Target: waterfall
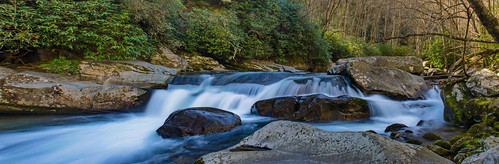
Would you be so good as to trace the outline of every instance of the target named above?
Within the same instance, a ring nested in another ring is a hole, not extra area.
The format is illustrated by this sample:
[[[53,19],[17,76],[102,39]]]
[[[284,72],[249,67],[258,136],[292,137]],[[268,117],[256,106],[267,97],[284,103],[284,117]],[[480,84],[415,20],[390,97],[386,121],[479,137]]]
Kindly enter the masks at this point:
[[[224,147],[216,147],[226,141],[232,143],[258,129],[261,122],[267,122],[273,119],[250,114],[250,108],[257,101],[277,97],[318,94],[322,94],[333,97],[347,95],[364,99],[369,102],[371,113],[371,119],[363,121],[319,123],[310,123],[315,126],[328,131],[355,131],[374,130],[382,133],[386,126],[393,123],[403,123],[409,126],[415,126],[419,120],[428,120],[438,125],[443,122],[443,104],[440,98],[438,88],[431,89],[422,100],[394,101],[383,95],[364,95],[358,89],[351,85],[348,79],[342,76],[327,75],[323,74],[267,73],[245,72],[247,73],[188,75],[176,77],[167,89],[159,89],[152,91],[152,95],[143,113],[131,114],[109,114],[104,116],[108,119],[99,119],[94,122],[90,121],[85,123],[71,123],[55,126],[35,126],[31,128],[10,131],[0,132],[0,163],[133,163],[137,162],[168,163],[183,156],[198,156]],[[188,137],[180,139],[163,139],[154,132],[172,112],[190,107],[214,107],[230,111],[240,115],[243,121],[243,125],[231,132],[213,135]],[[70,120],[87,119],[94,120],[96,116],[79,116],[64,118]]]

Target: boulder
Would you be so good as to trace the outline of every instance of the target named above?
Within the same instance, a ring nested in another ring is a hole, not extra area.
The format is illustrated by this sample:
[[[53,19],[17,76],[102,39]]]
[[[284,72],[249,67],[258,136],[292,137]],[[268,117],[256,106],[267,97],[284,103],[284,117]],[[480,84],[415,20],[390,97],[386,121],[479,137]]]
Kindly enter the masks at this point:
[[[173,113],[167,118],[165,122],[156,132],[164,138],[173,138],[190,136],[195,135],[201,135],[210,134],[228,131],[232,129],[237,126],[241,125],[241,120],[239,116],[231,112],[226,111],[219,109],[207,107],[198,107],[196,108],[190,108],[177,111]]]
[[[189,65],[189,69],[191,69],[195,71],[206,71],[204,70],[213,71],[226,71],[228,70],[224,66],[214,59],[210,57],[207,57],[198,55],[195,55],[191,56],[184,56],[187,61],[188,61]]]
[[[0,66],[0,81],[1,81],[6,78],[6,77],[15,73],[17,72],[9,68],[3,67]]]
[[[345,65],[353,61],[358,61],[367,63],[372,66],[377,67],[386,67],[395,68],[414,74],[418,74],[418,75],[424,72],[424,68],[422,59],[419,58],[414,56],[373,56],[369,57],[359,57],[353,58],[339,59],[336,63],[337,66]],[[338,68],[334,69],[338,71]]]
[[[393,123],[395,124],[392,124],[386,127],[384,131],[385,132],[397,132],[401,130],[405,130],[408,126],[404,124],[397,123]]]
[[[499,163],[499,137],[491,136],[481,141],[480,141],[483,146],[483,152],[481,153],[475,154],[470,156],[466,158],[462,161],[462,164],[474,164],[479,163],[488,164],[488,163],[492,164]]]
[[[185,70],[187,69],[189,65],[186,59],[183,58],[178,55],[177,55],[167,48],[165,47],[161,47],[158,52],[150,57],[150,61],[152,64],[166,66],[164,67],[174,68],[180,70]]]
[[[467,80],[466,85],[475,96],[480,97],[478,96],[483,96],[490,97],[499,96],[499,74],[497,74],[487,69],[483,69],[481,70],[476,72],[472,74],[470,78]]]
[[[459,126],[469,127],[476,123],[482,122],[482,116],[487,115],[493,113],[499,112],[499,97],[482,97],[474,98],[474,97],[468,88],[464,83],[458,83],[451,85],[447,86],[442,89],[441,96],[444,102],[444,119]]]
[[[365,62],[357,61],[351,61],[346,64],[335,67],[329,70],[328,74],[338,74],[347,76],[351,78],[358,87],[362,90],[367,93],[379,93],[384,94],[393,98],[404,99],[416,99],[421,98],[428,89],[428,87],[423,78],[419,76],[416,76],[396,68],[372,66],[371,64]]]
[[[275,63],[271,61],[261,60],[246,60],[242,65],[243,69],[247,71],[251,71],[268,72],[303,72],[303,71],[290,66],[287,66]]]
[[[367,163],[452,163],[452,162],[432,152],[424,147],[398,142],[370,132],[327,132],[306,124],[287,121],[277,121],[267,125],[250,136],[245,138],[241,142],[230,148],[202,156],[197,162],[206,164],[217,163]],[[255,147],[260,149],[239,151],[238,147]]]
[[[11,75],[6,78],[2,90],[3,98],[2,103],[10,105],[52,108],[59,108],[71,110],[73,109],[85,111],[126,110],[134,106],[141,104],[146,91],[141,89],[134,88],[126,86],[106,86],[90,82],[79,82],[54,74],[31,72],[27,71]]]
[[[307,121],[316,122],[343,121],[366,119],[368,119],[370,115],[367,101],[359,98],[355,98],[347,96],[331,97],[319,94],[317,95],[304,96],[282,97],[269,99],[256,102],[252,107],[252,113],[258,114],[262,116],[272,117],[277,119],[284,120]]]
[[[100,61],[88,60],[86,61],[81,61],[79,65],[79,69],[80,75],[82,80],[86,80],[93,81],[100,84],[113,85],[123,85],[146,89],[157,88],[163,88],[167,87],[168,81],[169,83],[178,72],[176,69],[168,68],[163,66],[155,65],[142,61]]]

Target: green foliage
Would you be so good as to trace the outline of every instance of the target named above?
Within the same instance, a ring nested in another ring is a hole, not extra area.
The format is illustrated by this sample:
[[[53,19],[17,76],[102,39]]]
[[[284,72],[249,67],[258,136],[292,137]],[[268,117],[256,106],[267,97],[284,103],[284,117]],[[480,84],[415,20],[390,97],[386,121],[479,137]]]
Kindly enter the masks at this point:
[[[6,10],[0,10],[0,16],[1,22],[0,34],[8,37],[0,41],[1,48],[14,52],[20,49],[27,49],[39,47],[47,47],[59,49],[66,49],[78,54],[83,54],[85,58],[92,59],[112,59],[127,60],[131,59],[144,58],[151,54],[155,50],[152,40],[137,26],[130,24],[131,21],[126,10],[122,10],[122,6],[110,0],[69,1],[63,0],[37,0],[36,2],[24,3],[14,3],[18,1],[11,1],[6,3],[2,3],[0,7]]]
[[[330,51],[332,52],[334,61],[342,58],[356,57],[375,56],[405,56],[410,54],[414,50],[406,46],[394,46],[390,44],[386,43],[379,43],[375,44],[367,43],[363,40],[360,39],[350,38],[343,36],[342,33],[335,33],[325,32],[324,37],[331,45]]]
[[[48,72],[66,75],[66,74],[70,75],[74,75],[79,73],[79,61],[75,60],[67,60],[65,57],[61,56],[60,57],[55,59],[48,63],[38,66],[44,68],[48,70]]]
[[[446,40],[444,42],[444,39],[440,37],[435,37],[425,42],[426,48],[422,52],[424,59],[425,60],[429,61],[430,65],[436,68],[446,69],[448,69],[444,67],[447,65],[448,67],[457,61],[458,56],[455,56],[460,53],[461,49],[452,49],[447,47],[453,47],[457,46],[455,42],[450,42],[452,41]],[[445,63],[446,61],[446,57],[447,59],[447,63]],[[454,55],[453,57],[451,56]]]

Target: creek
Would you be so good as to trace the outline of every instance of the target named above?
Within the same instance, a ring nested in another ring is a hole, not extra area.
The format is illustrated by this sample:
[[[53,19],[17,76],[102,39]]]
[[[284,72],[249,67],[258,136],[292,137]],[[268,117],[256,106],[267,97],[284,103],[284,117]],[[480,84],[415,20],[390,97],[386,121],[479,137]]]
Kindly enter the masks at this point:
[[[443,103],[439,95],[439,89],[435,87],[427,92],[424,99],[418,100],[397,101],[379,94],[365,95],[352,85],[346,77],[322,74],[290,73],[247,72],[243,73],[203,74],[177,76],[166,89],[154,89],[143,112],[133,113],[116,113],[93,115],[71,116],[0,116],[0,163],[124,163],[191,163],[204,154],[224,149],[231,146],[273,120],[269,118],[251,114],[251,107],[256,101],[275,97],[318,94],[322,94],[333,97],[343,95],[347,95],[368,100],[371,114],[370,119],[362,121],[318,123],[309,124],[328,131],[361,131],[372,130],[386,135],[383,131],[389,125],[393,123],[402,123],[414,128],[416,134],[419,128],[437,128],[444,125],[443,116]],[[237,113],[241,118],[244,124],[231,131],[217,134],[173,139],[163,139],[155,132],[172,112],[191,107],[214,107]],[[431,123],[431,126],[415,127],[420,120]]]

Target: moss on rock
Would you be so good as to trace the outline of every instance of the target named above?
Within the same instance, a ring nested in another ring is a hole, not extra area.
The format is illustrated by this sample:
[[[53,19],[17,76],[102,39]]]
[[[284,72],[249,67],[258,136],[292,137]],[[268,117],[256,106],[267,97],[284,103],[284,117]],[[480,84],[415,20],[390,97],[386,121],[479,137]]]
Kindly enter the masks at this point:
[[[427,133],[422,136],[424,139],[435,141],[433,140],[440,140],[441,138],[440,136],[434,133],[433,133],[429,132],[431,133]]]
[[[409,139],[405,142],[412,144],[420,145],[423,143],[421,141],[414,139]]]
[[[446,149],[450,149],[451,148],[451,144],[447,141],[442,140],[438,140],[434,142],[433,143],[433,144],[441,147]]]

